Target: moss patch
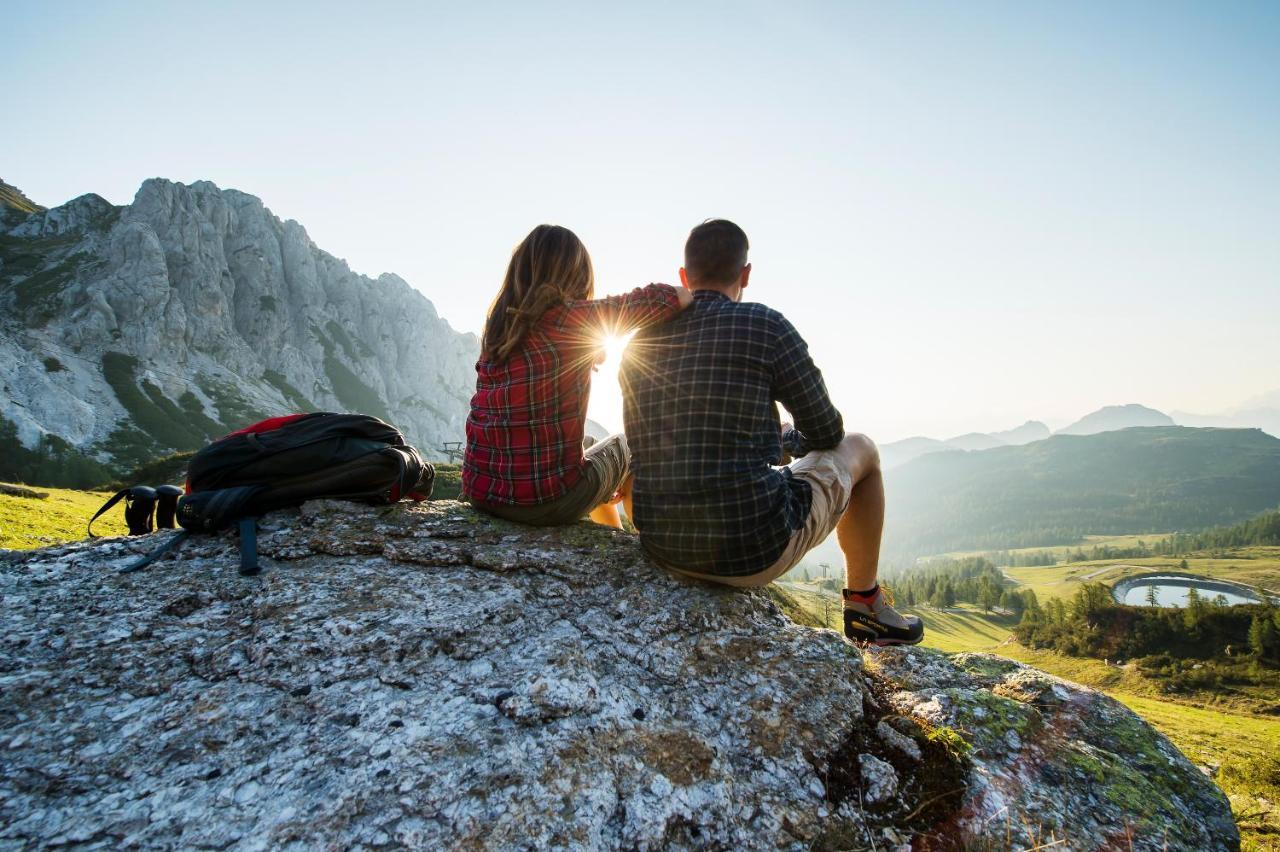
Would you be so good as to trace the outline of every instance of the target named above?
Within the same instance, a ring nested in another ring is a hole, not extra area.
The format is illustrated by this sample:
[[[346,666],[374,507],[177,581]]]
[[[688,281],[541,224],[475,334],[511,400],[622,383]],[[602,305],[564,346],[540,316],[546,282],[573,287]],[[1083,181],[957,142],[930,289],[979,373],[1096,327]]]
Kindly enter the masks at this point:
[[[433,464],[435,471],[435,479],[432,494],[432,499],[460,499],[461,478],[460,466],[456,464]]]
[[[1038,710],[1013,699],[994,694],[983,689],[949,689],[942,691],[956,708],[955,726],[964,733],[974,746],[983,750],[1000,751],[1006,749],[1006,737],[1011,730],[1024,741],[1042,728],[1042,718]]]

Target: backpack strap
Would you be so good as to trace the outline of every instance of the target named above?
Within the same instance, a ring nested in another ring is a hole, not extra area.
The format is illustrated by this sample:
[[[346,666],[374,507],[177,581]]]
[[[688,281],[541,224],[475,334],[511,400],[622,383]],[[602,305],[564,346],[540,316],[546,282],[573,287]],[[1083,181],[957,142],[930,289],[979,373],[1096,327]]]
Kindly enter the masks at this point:
[[[261,569],[258,561],[257,546],[257,517],[246,517],[240,519],[238,523],[239,533],[240,559],[239,574],[243,576],[254,576],[260,573]]]
[[[110,498],[93,516],[89,521],[87,527],[87,537],[92,538],[97,538],[92,532],[92,523],[115,505],[128,494],[131,489],[126,488],[119,491]]]
[[[184,540],[191,533],[184,529],[174,535],[150,553],[119,570],[121,574],[136,572],[148,566],[163,556]]]

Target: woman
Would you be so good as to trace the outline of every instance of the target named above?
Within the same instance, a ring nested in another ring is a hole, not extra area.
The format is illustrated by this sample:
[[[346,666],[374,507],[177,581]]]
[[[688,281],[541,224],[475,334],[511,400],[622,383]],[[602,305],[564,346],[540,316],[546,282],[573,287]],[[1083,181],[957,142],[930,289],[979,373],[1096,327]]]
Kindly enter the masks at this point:
[[[537,525],[572,524],[588,513],[597,522],[620,526],[615,504],[627,478],[629,458],[624,436],[615,434],[582,451],[591,371],[602,358],[602,341],[607,334],[619,335],[672,318],[693,301],[689,291],[655,283],[625,295],[595,300],[592,264],[583,243],[567,228],[540,224],[515,248],[504,281],[488,313],[477,370],[477,385],[466,426],[467,444],[462,471],[462,495],[478,508],[506,519]]]

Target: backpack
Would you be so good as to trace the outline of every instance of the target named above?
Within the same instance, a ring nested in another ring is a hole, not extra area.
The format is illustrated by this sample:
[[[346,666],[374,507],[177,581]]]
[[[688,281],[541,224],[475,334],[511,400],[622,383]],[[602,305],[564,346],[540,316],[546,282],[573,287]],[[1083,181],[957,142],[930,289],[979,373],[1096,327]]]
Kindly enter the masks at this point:
[[[435,471],[394,427],[372,416],[321,412],[270,418],[227,435],[198,451],[189,462],[184,496],[178,500],[176,521],[185,529],[159,549],[121,571],[137,571],[157,559],[190,533],[215,533],[236,523],[240,526],[241,575],[259,573],[256,549],[256,520],[262,514],[318,498],[341,499],[374,504],[393,504],[406,497],[418,501],[430,498]]]

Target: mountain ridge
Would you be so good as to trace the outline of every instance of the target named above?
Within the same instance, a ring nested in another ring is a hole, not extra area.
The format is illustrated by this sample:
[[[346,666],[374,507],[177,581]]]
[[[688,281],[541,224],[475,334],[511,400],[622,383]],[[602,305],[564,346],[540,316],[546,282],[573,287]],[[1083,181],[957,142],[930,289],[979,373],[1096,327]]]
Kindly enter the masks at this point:
[[[918,436],[887,443],[880,446],[882,464],[887,469],[896,467],[922,455],[934,452],[957,451],[980,451],[1002,446],[1016,446],[1047,438],[1052,433],[1042,421],[1030,420],[1019,426],[1011,429],[988,433],[972,432],[942,440]]]
[[[941,452],[924,455],[886,473],[886,488],[893,494],[887,505],[884,552],[895,559],[955,551],[1076,543],[1086,534],[1119,534],[1149,531],[1192,531],[1242,521],[1280,505],[1280,440],[1258,429],[1222,429],[1162,426],[1132,428],[1086,435],[1058,435],[1019,447],[1003,447],[977,452]]]
[[[12,217],[16,220],[30,213],[42,212],[47,209],[29,199],[21,190],[0,179],[0,226]]]

